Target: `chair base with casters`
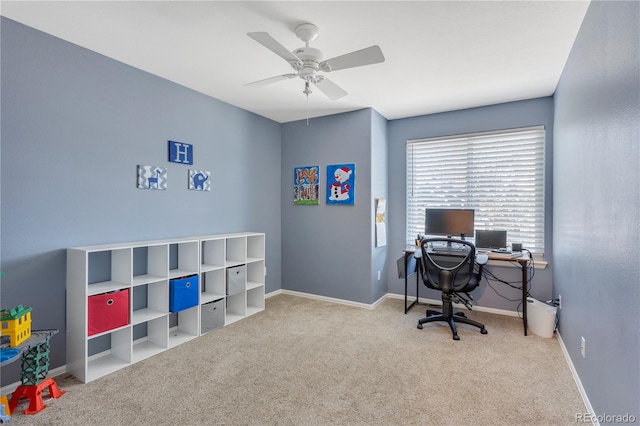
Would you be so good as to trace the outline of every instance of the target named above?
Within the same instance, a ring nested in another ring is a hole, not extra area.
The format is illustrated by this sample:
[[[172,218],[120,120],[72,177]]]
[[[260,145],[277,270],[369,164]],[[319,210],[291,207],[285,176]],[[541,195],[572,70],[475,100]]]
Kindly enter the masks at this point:
[[[456,322],[471,325],[480,328],[481,334],[487,334],[487,331],[484,325],[476,321],[470,319],[462,312],[454,312],[452,304],[452,299],[451,295],[442,293],[443,311],[427,310],[426,312],[426,316],[418,321],[417,329],[423,329],[423,324],[431,322],[442,321],[447,322],[451,329],[453,336],[453,340],[461,340],[457,333]]]
[[[454,340],[459,340],[456,323],[462,323],[478,327],[483,335],[488,333],[483,324],[467,318],[465,314],[453,311],[453,302],[462,302],[467,308],[471,309],[471,292],[478,287],[482,278],[483,267],[487,264],[488,259],[486,255],[476,255],[476,250],[473,244],[462,239],[446,238],[426,238],[421,240],[422,278],[426,287],[441,291],[442,312],[427,310],[426,317],[419,320],[416,328],[421,329],[426,322],[444,321],[450,325]],[[442,247],[446,250],[437,250]]]

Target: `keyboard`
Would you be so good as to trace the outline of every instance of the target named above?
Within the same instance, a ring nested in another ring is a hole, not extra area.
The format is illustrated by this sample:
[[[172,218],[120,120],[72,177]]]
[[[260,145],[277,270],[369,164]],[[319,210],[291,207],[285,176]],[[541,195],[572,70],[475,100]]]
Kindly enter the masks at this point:
[[[503,251],[493,250],[489,252],[486,253],[488,254],[490,258],[497,259],[512,259],[516,258],[521,257],[523,253],[521,252]]]
[[[465,254],[468,252],[468,248],[464,247],[464,248],[457,247],[437,246],[429,249],[429,251],[433,253],[448,254]]]

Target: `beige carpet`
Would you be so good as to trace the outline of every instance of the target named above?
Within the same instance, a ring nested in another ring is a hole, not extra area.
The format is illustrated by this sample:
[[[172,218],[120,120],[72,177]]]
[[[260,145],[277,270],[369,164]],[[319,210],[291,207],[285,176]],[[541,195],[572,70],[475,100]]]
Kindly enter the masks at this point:
[[[523,335],[521,319],[468,311],[468,316],[485,323],[489,333],[483,336],[474,328],[464,325],[459,326],[460,341],[453,341],[448,327],[445,323],[426,324],[423,330],[416,329],[417,320],[424,315],[425,305],[418,305],[404,316],[402,300],[388,299],[372,310],[287,295],[279,295],[267,299],[265,311],[90,383],[82,384],[68,375],[55,378],[65,395],[58,399],[46,399],[47,408],[35,415],[23,415],[28,402],[24,398],[9,423],[13,425],[153,425],[157,424],[178,425],[218,424],[235,425],[520,425],[574,424],[575,414],[586,410],[557,340]]]

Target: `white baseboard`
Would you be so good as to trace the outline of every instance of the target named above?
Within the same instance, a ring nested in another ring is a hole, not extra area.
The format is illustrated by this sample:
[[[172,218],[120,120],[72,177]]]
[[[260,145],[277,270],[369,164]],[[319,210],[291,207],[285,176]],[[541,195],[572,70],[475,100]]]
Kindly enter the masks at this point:
[[[485,307],[474,305],[473,310],[480,312],[485,312],[500,315],[515,317],[520,317],[519,312],[500,309],[495,308]],[[421,303],[438,306],[442,306],[442,301],[440,300],[423,298],[419,298],[419,302]],[[404,299],[404,295],[402,294],[387,293],[385,296],[386,297],[397,299]],[[415,299],[415,297],[410,297],[408,302],[413,302]],[[456,305],[463,306],[465,305],[460,304]]]
[[[560,334],[559,330],[556,330],[556,335],[558,340],[560,344],[561,349],[572,374],[574,380],[577,386],[586,408],[591,416],[591,419],[593,419],[593,424],[599,426],[600,424],[598,420],[594,410],[590,402],[587,394],[583,386],[571,359],[569,355],[566,347]]]
[[[282,294],[282,290],[280,289],[273,291],[265,294],[265,299],[275,296],[279,294]]]
[[[373,309],[380,303],[383,301],[386,295],[382,297],[377,301],[372,304],[369,304],[358,302],[335,298],[307,293],[283,289],[272,292],[264,297],[270,297],[276,294],[285,294],[319,300],[346,305],[368,309]]]
[[[265,299],[280,294],[286,294],[314,299],[343,304],[351,306],[369,309],[373,309],[381,303],[387,298],[400,299],[404,299],[404,295],[401,294],[387,293],[379,299],[371,304],[357,302],[307,293],[282,289],[281,289],[265,294]],[[520,316],[518,312],[479,306],[474,306],[474,310],[481,312],[485,312],[490,313],[507,316],[518,317]],[[418,300],[421,303],[439,306],[443,303],[440,300],[421,298]],[[416,300],[415,298],[411,298],[410,301]]]
[[[21,385],[21,382],[16,382],[11,384],[10,384],[0,388],[0,395],[8,395],[16,391],[17,387]],[[66,365],[59,367],[49,370],[47,377],[52,378],[66,373],[67,371]]]

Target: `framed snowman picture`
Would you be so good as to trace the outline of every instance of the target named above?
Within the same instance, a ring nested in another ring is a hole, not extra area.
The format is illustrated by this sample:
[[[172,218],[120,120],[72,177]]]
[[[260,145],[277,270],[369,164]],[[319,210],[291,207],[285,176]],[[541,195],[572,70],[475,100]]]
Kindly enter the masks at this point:
[[[348,164],[336,164],[327,166],[327,192],[326,203],[329,205],[354,205],[355,201],[354,197],[355,191],[355,182],[356,176],[355,165],[353,162]]]

